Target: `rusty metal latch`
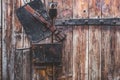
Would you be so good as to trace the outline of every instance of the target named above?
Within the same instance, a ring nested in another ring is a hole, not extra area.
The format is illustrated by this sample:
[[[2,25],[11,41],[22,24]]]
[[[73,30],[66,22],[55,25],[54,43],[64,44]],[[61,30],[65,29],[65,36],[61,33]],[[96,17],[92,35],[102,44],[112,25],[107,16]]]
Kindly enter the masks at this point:
[[[75,26],[84,25],[82,26],[87,25],[99,25],[97,26],[101,25],[112,26],[120,26],[120,18],[104,18],[100,19],[76,19],[62,20],[56,20],[55,25],[58,26]]]

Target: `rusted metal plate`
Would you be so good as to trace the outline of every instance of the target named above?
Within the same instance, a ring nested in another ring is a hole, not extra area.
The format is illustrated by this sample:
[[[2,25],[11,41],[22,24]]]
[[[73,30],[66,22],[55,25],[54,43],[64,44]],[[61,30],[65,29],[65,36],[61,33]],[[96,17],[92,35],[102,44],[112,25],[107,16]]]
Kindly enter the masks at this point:
[[[42,40],[51,35],[51,33],[49,29],[45,27],[47,25],[45,25],[41,22],[40,22],[36,19],[28,12],[24,9],[24,6],[23,6],[17,10],[17,14],[18,18],[23,26],[25,31],[29,38],[32,42],[37,42]],[[47,20],[49,20],[49,18],[42,2],[40,1],[42,0],[35,0],[29,3],[28,4],[35,10],[39,13]]]
[[[62,54],[61,56],[62,52],[62,44],[34,44],[32,47],[32,57],[33,63],[38,64],[42,64],[42,67],[44,63],[45,65],[51,63],[60,63],[61,61]]]

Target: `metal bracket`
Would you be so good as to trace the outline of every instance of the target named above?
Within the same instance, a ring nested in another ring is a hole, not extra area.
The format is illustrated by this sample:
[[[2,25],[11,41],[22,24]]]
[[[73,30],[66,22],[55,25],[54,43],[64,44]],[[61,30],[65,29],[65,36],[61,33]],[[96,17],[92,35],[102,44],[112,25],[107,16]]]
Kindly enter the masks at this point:
[[[58,26],[77,26],[84,25],[82,26],[89,25],[99,25],[97,26],[101,25],[112,26],[120,26],[120,18],[103,18],[99,19],[76,19],[62,20],[56,20],[55,25]]]

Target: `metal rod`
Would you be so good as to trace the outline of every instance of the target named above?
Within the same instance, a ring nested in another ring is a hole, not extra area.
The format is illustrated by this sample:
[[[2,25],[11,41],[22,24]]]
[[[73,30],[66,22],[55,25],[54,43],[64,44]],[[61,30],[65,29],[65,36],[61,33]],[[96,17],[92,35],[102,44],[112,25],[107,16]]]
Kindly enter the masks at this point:
[[[120,18],[104,18],[102,19],[74,19],[64,20],[60,19],[55,21],[55,25],[58,26],[75,26],[84,25],[82,26],[89,25],[100,25],[113,26],[120,26]]]

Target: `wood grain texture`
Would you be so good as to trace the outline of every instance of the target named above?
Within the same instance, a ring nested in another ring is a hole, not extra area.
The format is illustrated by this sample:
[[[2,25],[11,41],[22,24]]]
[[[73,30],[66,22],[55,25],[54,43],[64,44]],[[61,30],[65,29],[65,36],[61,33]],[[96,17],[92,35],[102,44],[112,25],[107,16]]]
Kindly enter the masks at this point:
[[[105,18],[103,17],[110,18],[114,16],[114,6],[113,5],[115,4],[112,4],[116,1],[114,0],[101,0],[102,5],[101,3],[102,7],[102,17]],[[117,0],[117,1],[118,1],[119,0]]]
[[[63,6],[62,4],[63,8],[61,14],[62,15],[62,19],[69,19],[73,17],[73,0],[62,0]]]
[[[98,27],[94,26],[90,26],[89,31],[89,80],[102,80],[100,79],[101,77],[100,73],[101,74],[100,70],[101,72],[101,67],[100,69],[101,66],[100,61],[101,47],[101,28],[97,26]]]
[[[102,50],[103,50],[101,54],[101,58],[102,62],[101,65],[102,65],[101,69],[103,77],[101,78],[104,80],[108,79],[109,80],[114,80],[115,66],[115,53],[116,55],[115,51],[116,45],[115,46],[116,41],[114,40],[116,40],[115,33],[115,28],[114,27],[110,27],[107,29],[103,28],[102,31],[103,35],[102,33],[102,40],[103,38],[102,45]],[[103,33],[107,32],[106,33],[106,34]]]
[[[102,37],[101,41],[102,39],[101,47],[101,51],[102,49],[101,54],[101,77],[102,75],[101,79],[103,80],[107,80],[108,69],[107,66],[108,68],[108,63],[109,59],[108,61],[108,56],[110,52],[110,43],[109,45],[110,41],[110,27],[104,28],[106,27],[102,27]]]
[[[92,18],[101,18],[101,0],[89,0],[89,17]]]
[[[119,80],[120,78],[120,27],[116,27],[115,36],[115,60],[114,67],[115,65],[114,69],[115,67],[114,72],[114,78],[115,80]]]
[[[6,15],[6,12],[5,12],[5,2],[7,1],[5,0],[4,1],[2,0],[2,7],[3,7],[2,12],[3,15],[2,15],[2,63],[4,63],[4,64],[2,64],[2,78],[3,80],[7,80],[7,55],[6,55],[6,44],[4,40],[5,39],[5,33],[6,33],[6,24],[5,24],[6,23],[6,20],[5,19],[6,19],[6,16],[5,15]],[[3,6],[4,6],[4,7]]]
[[[74,27],[73,38],[73,44],[74,42],[73,47],[73,62],[74,60],[73,65],[74,63],[73,68],[73,80],[84,80],[88,79],[88,68],[85,67],[88,67],[88,52],[87,54],[88,50],[87,52],[88,47],[87,49],[88,44],[86,43],[88,43],[87,40],[88,38],[87,37],[88,33],[87,35],[87,28],[89,27],[86,27],[86,29],[82,27],[76,27],[75,29]]]
[[[87,80],[101,80],[101,55],[100,57],[101,53],[101,27],[99,26],[89,26],[89,67],[88,65],[89,71],[89,79]],[[101,18],[101,0],[89,0],[89,18]]]
[[[118,0],[114,0],[114,8],[113,6],[114,13],[114,17],[116,17],[120,18],[120,1]]]
[[[2,0],[0,0],[0,80],[2,79],[1,74],[2,76]]]
[[[67,26],[64,28],[66,30],[64,31],[66,35],[66,38],[64,42],[63,43],[62,59],[62,73],[60,77],[58,77],[62,80],[65,80],[63,79],[67,80],[71,80],[72,78],[72,73],[73,69],[72,71],[73,62],[72,64],[73,56],[72,49],[73,51],[72,47],[73,49],[72,39],[73,41],[72,37],[73,39],[73,30],[72,26],[71,28]]]
[[[15,64],[15,80],[23,80],[23,65],[22,67],[23,63],[23,51],[22,50],[20,51],[16,51],[15,54],[15,61],[16,59]]]
[[[88,26],[74,26],[73,31],[73,80],[87,80],[88,78]],[[88,18],[88,0],[73,0],[73,18]]]
[[[73,0],[73,18],[88,18],[88,0]]]
[[[22,76],[23,74],[23,80],[32,80],[32,75],[31,70],[32,72],[31,67],[32,69],[31,62],[31,52],[30,51],[32,50],[28,49],[27,50],[23,50],[23,54],[22,52],[23,56],[23,64],[22,62],[23,66],[23,71]]]

